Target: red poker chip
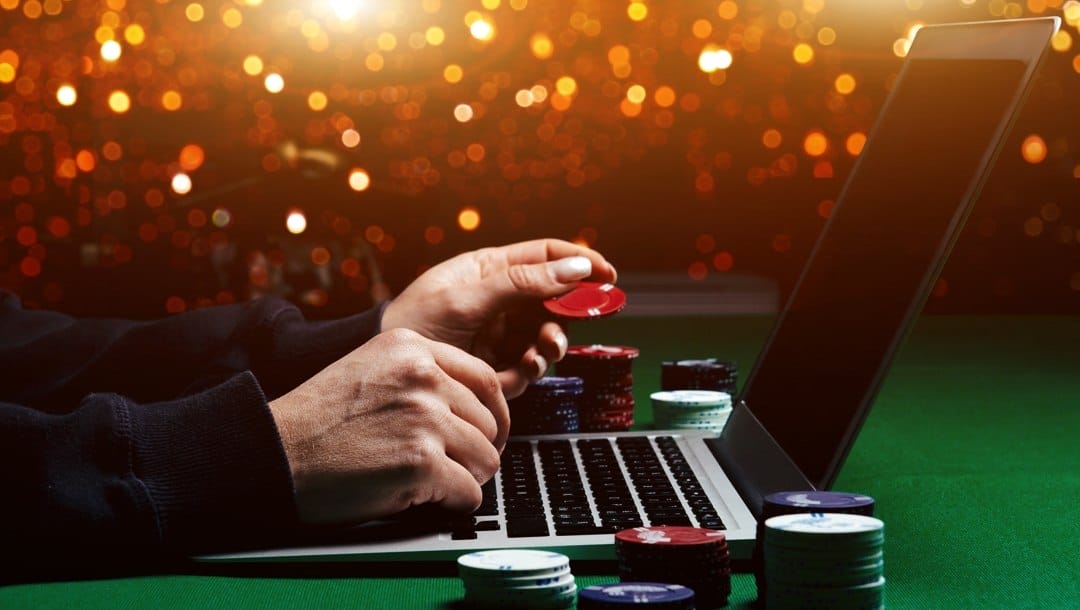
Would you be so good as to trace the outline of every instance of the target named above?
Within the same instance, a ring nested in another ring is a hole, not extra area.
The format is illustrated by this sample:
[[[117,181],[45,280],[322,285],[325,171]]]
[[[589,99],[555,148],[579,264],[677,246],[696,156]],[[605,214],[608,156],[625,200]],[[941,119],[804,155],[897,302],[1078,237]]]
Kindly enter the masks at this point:
[[[659,546],[670,545],[682,546],[726,544],[726,538],[723,532],[716,530],[683,526],[649,526],[622,530],[614,535],[618,542],[633,545],[655,545]]]
[[[566,294],[545,300],[544,305],[547,310],[560,317],[574,319],[593,319],[615,314],[624,308],[626,304],[626,295],[622,290],[609,283],[581,282],[578,286]]]
[[[637,348],[622,346],[615,346],[595,344],[593,345],[577,345],[568,347],[566,355],[568,359],[578,357],[582,358],[602,360],[613,359],[632,359],[638,357],[640,352]]]

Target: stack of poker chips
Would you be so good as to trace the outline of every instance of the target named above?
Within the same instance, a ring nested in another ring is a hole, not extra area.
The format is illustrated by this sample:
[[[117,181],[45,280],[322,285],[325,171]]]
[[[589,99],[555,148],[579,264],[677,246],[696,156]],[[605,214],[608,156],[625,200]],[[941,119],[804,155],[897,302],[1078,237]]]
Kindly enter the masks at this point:
[[[731,395],[735,395],[738,375],[736,362],[724,361],[713,358],[705,359],[691,359],[661,362],[661,390],[707,390],[725,392]]]
[[[622,530],[616,534],[616,550],[620,579],[624,582],[654,582],[678,584],[694,590],[697,608],[714,608],[726,605],[731,591],[730,573],[730,557],[724,533],[716,530],[681,526],[650,526]]]
[[[558,366],[558,370],[561,375],[580,377],[584,384],[584,394],[578,402],[580,431],[588,432],[625,431],[633,425],[634,406],[632,365],[639,352],[636,348],[604,345],[570,346],[565,356]]]
[[[776,516],[765,521],[764,558],[765,575],[768,586],[765,596],[765,606],[770,609],[874,609],[882,607],[885,583],[883,554],[884,524],[876,518],[853,514],[827,513],[811,513]]]
[[[507,610],[562,610],[573,605],[578,595],[574,577],[571,573],[568,557],[562,554],[537,550],[507,549],[469,553],[458,558],[459,573],[465,588],[464,606],[472,608]]]
[[[753,562],[759,602],[764,602],[768,586],[763,563],[763,545],[766,521],[773,517],[784,515],[815,513],[830,513],[853,514],[873,517],[875,505],[874,499],[866,495],[832,491],[811,491],[782,491],[766,495],[763,500],[762,514],[758,521]]]
[[[579,419],[578,403],[584,391],[583,379],[576,377],[558,377],[548,376],[531,383],[523,394],[509,402],[511,414],[511,434],[516,435],[541,434],[553,434],[578,432],[580,428]]]
[[[619,610],[631,606],[656,610],[694,610],[694,592],[690,588],[675,584],[640,582],[625,582],[615,584],[590,586],[580,590],[577,610]]]
[[[653,410],[655,427],[659,429],[721,431],[726,423],[732,411],[731,395],[725,392],[702,390],[675,390],[657,392],[650,394]]]

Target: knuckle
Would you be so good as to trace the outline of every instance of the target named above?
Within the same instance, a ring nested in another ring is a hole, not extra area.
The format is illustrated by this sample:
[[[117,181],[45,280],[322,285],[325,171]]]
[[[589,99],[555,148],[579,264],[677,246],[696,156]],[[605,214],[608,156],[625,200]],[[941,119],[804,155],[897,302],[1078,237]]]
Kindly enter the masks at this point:
[[[419,336],[416,332],[406,328],[396,328],[383,332],[380,336],[391,343],[405,345],[415,342]]]
[[[400,363],[400,373],[405,383],[410,385],[421,386],[429,385],[433,380],[437,379],[440,372],[438,365],[431,358],[419,358],[414,355],[406,358]]]
[[[536,266],[530,265],[515,265],[508,268],[506,272],[512,285],[519,290],[527,291],[529,289],[545,285],[549,279]]]
[[[400,456],[405,467],[415,480],[423,480],[429,477],[435,470],[442,453],[440,448],[428,438],[423,437],[415,439],[401,451]]]

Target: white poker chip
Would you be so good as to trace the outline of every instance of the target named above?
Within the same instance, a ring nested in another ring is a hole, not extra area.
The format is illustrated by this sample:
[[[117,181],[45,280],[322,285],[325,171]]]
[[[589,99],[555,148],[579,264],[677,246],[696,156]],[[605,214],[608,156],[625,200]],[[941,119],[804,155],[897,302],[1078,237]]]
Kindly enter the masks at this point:
[[[507,549],[503,550],[481,551],[463,555],[458,558],[459,570],[486,573],[494,572],[521,576],[546,574],[559,572],[569,567],[569,558],[565,555],[553,552],[523,549]]]
[[[651,393],[650,397],[654,404],[659,403],[669,406],[680,407],[709,406],[731,406],[731,394],[724,392],[705,390],[672,390]]]
[[[836,513],[804,513],[772,517],[765,522],[767,536],[769,532],[786,532],[794,534],[815,535],[851,535],[879,533],[883,532],[884,524],[881,520],[863,515]]]

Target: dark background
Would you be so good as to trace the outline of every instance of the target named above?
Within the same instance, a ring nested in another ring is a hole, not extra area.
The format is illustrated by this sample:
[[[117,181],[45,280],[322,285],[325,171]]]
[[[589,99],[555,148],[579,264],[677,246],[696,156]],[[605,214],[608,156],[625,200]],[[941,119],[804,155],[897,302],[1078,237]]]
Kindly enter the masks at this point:
[[[649,2],[647,17],[632,21],[623,2],[374,2],[363,3],[354,17],[342,20],[323,2],[204,2],[202,20],[189,19],[189,3],[126,0],[5,1],[0,8],[0,78],[5,60],[15,70],[0,80],[0,287],[17,292],[27,304],[89,315],[152,317],[271,293],[290,298],[314,317],[343,315],[400,289],[426,267],[464,250],[544,236],[575,240],[600,250],[624,272],[665,271],[695,282],[731,272],[764,275],[789,291],[855,158],[844,149],[848,135],[869,130],[901,62],[894,49],[913,24],[1064,13],[1068,19],[927,307],[932,312],[1080,312],[1080,39],[1080,5],[1051,0],[1020,3],[973,1],[739,0],[733,19],[723,3]],[[568,109],[553,109],[550,99],[522,109],[514,93],[540,84],[550,92],[560,76],[573,76],[577,86]],[[186,197],[169,190],[185,145],[203,152]],[[732,66],[710,75],[698,68],[698,55],[709,44],[731,50]],[[465,24],[472,10],[496,25],[492,41],[474,40]],[[644,86],[648,97],[629,117],[619,105],[632,84]],[[803,150],[804,137],[816,129],[826,134],[829,149],[818,157]],[[1032,135],[1045,142],[1045,159],[1024,160],[1022,143]],[[541,61],[529,49],[537,32],[553,40],[554,54]],[[116,62],[102,60],[100,38],[120,40],[123,52]],[[617,44],[626,47],[631,69],[620,76],[609,56]],[[297,236],[286,230],[285,219],[292,210],[304,213],[308,228]],[[361,193],[348,188],[352,168],[367,171],[372,185]],[[117,89],[131,96],[131,109],[119,115],[106,100]],[[61,107],[55,93],[65,83],[79,91],[74,106]],[[269,94],[262,80],[272,70],[285,78],[284,91]],[[462,209],[477,211],[481,224],[471,231],[457,224]],[[841,72],[855,77],[855,91],[842,95],[833,85]],[[815,58],[804,65],[792,58],[796,44],[809,43]],[[659,86],[672,87],[677,100],[665,108],[653,96]],[[162,107],[163,92],[180,92],[183,106],[170,112]],[[465,78],[452,84],[442,77],[447,64],[461,65]],[[346,148],[340,134],[351,127],[362,136],[359,147]],[[443,29],[444,43],[418,43],[433,25]],[[470,104],[475,117],[464,124],[453,117],[458,104]],[[766,129],[779,130],[783,141],[774,149],[762,144]],[[245,56],[262,58],[262,74],[244,73]],[[308,107],[312,90],[327,94],[326,109]],[[136,45],[125,37],[131,23],[146,33]],[[236,28],[224,24],[229,9],[243,17]],[[81,150],[93,157],[93,167],[75,164]],[[836,42],[823,45],[820,31],[833,29]]]

